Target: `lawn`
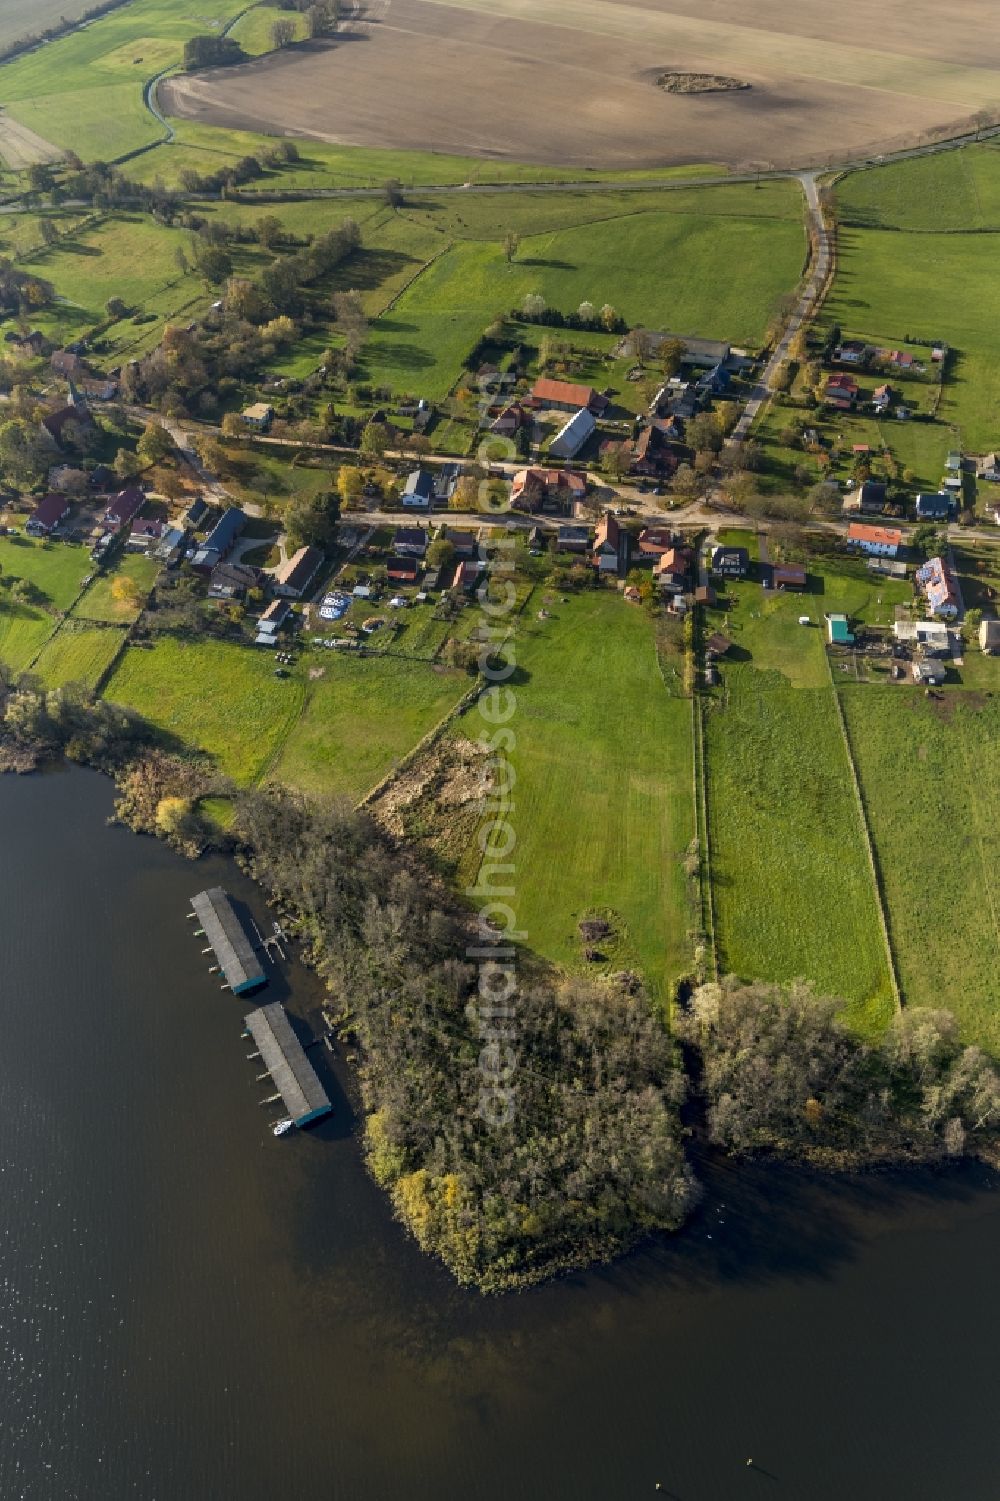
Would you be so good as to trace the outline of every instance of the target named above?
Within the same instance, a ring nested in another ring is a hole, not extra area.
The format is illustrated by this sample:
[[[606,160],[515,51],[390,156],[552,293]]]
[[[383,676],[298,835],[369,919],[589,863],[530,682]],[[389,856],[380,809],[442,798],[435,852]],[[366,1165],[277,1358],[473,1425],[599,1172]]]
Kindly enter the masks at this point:
[[[305,685],[297,678],[277,679],[271,654],[249,647],[209,640],[183,641],[164,635],[151,648],[131,647],[118,665],[105,691],[108,698],[135,709],[166,735],[181,740],[188,749],[205,751],[215,759],[221,771],[244,783],[252,782],[264,773],[302,709]]]
[[[307,683],[305,708],[290,732],[272,772],[273,778],[311,793],[337,793],[357,799],[364,795],[440,720],[471,685],[467,676],[421,663],[391,658],[346,659],[331,652],[307,656],[306,665],[323,672],[323,676]]]
[[[137,618],[146,600],[161,566],[156,560],[141,554],[125,554],[114,568],[98,575],[82,597],[74,612],[76,616],[94,621],[127,624]],[[136,593],[133,600],[115,598],[114,587],[116,578],[128,578],[135,586]]]
[[[954,425],[955,433],[937,428],[946,443],[982,453],[997,442],[996,414],[1000,404],[1000,339],[996,332],[1000,309],[1000,285],[996,273],[996,246],[990,234],[884,232],[876,230],[846,229],[841,233],[838,276],[824,314],[846,327],[867,329],[870,336],[886,342],[907,338],[944,339],[957,351],[939,412],[942,422]],[[894,436],[906,424],[890,424]]]
[[[124,638],[124,630],[108,627],[86,626],[66,623],[46,644],[32,670],[40,677],[47,687],[54,688],[69,682],[82,682],[93,688],[114,659]]]
[[[463,360],[492,318],[519,306],[528,293],[539,293],[550,306],[570,312],[586,299],[598,306],[610,301],[629,322],[759,345],[779,298],[794,287],[800,276],[804,245],[801,223],[793,219],[659,212],[629,215],[522,238],[515,260],[509,265],[499,242],[462,240],[436,258],[373,328],[364,352],[365,373],[374,382],[440,399],[460,374]]]
[[[990,142],[850,174],[836,188],[839,216],[843,222],[869,227],[931,231],[993,229],[1000,228],[1000,147]]]
[[[274,49],[273,28],[277,21],[289,21],[295,29],[293,40],[298,41],[307,37],[308,33],[305,15],[292,10],[283,10],[275,6],[262,4],[252,7],[232,28],[230,34],[249,56],[260,56]]]
[[[659,997],[668,998],[676,981],[691,968],[690,916],[682,860],[695,832],[690,701],[668,695],[659,671],[650,617],[611,591],[549,601],[550,619],[536,619],[543,596],[538,590],[518,624],[517,651],[527,679],[516,687],[516,711],[509,725],[517,741],[509,756],[517,779],[510,821],[516,833],[514,910],[529,947],[557,963],[577,968],[584,960],[577,923],[594,910],[614,914],[616,966],[641,969]],[[474,710],[456,728],[474,738],[491,732]]]
[[[17,674],[27,669],[42,647],[54,628],[55,621],[43,611],[22,604],[14,603],[5,595],[0,597],[0,662]]]
[[[878,920],[876,897],[832,687],[793,687],[783,676],[742,663],[722,667],[722,688],[706,710],[705,730],[711,862],[718,943],[722,968],[750,979],[790,980],[799,976],[814,981],[820,993],[845,999],[852,1024],[875,1032],[891,1018],[893,1004],[887,957]]]
[[[66,610],[77,596],[83,579],[91,570],[90,555],[82,548],[59,542],[47,542],[21,536],[0,538],[0,576],[7,582],[20,578],[32,583],[45,597],[46,602],[57,609]]]
[[[144,81],[181,60],[185,38],[217,29],[239,9],[236,1],[216,7],[204,0],[135,0],[82,29],[8,63],[0,69],[0,95],[9,114],[57,146],[76,152],[84,161],[109,160],[162,137],[163,129],[143,105]]]
[[[136,324],[130,316],[114,323],[106,336],[108,346],[96,363],[115,366],[124,358],[135,358],[160,341],[163,324],[171,318],[189,320],[205,310],[215,294],[196,274],[178,269],[177,251],[188,247],[189,237],[183,230],[162,226],[145,216],[117,213],[21,261],[24,268],[53,283],[59,301],[39,314],[32,322],[57,340],[65,342],[106,319],[105,302],[114,295],[145,318]],[[241,265],[248,257],[236,255]]]
[[[951,689],[942,700],[926,700],[919,691],[889,686],[844,688],[841,694],[881,871],[905,1004],[948,1008],[956,1014],[966,1037],[1000,1053],[1000,906],[995,875],[1000,861],[1000,699]]]
[[[678,167],[620,173],[558,168],[420,151],[400,151],[336,145],[303,140],[296,142],[300,161],[270,172],[263,185],[269,188],[378,187],[393,178],[408,188],[465,183],[554,182],[584,178],[589,181],[669,180],[724,174],[726,169],[712,164],[690,164]],[[129,164],[129,175],[137,181],[150,182],[160,179],[170,186],[177,186],[182,170],[211,173],[248,155],[265,155],[275,147],[272,136],[202,125],[192,121],[177,120],[175,141],[155,148]]]

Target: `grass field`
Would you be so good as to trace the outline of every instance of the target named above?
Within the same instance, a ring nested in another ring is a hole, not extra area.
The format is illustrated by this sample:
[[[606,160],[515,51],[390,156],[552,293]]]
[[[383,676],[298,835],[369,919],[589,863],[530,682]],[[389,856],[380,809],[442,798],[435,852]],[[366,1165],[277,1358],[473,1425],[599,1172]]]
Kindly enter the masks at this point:
[[[322,662],[324,677],[308,683],[304,710],[293,726],[272,772],[275,779],[312,793],[337,793],[359,799],[446,714],[471,684],[466,675],[434,668],[424,663],[385,658],[340,659]]]
[[[91,570],[90,558],[84,549],[60,543],[47,543],[23,536],[0,538],[0,575],[6,581],[21,578],[34,585],[50,605],[61,610],[68,608],[78,594],[82,580]]]
[[[164,733],[214,757],[221,771],[242,782],[252,782],[264,772],[302,709],[304,685],[298,678],[276,679],[271,654],[212,640],[184,641],[164,636],[151,648],[130,647],[106,687],[106,697],[135,709]]]
[[[93,688],[114,659],[124,638],[125,630],[67,623],[47,642],[32,670],[40,677],[47,687],[55,688],[69,682],[82,682]]]
[[[538,590],[518,626],[517,651],[528,681],[516,687],[516,713],[509,723],[517,742],[510,756],[517,780],[511,823],[516,833],[516,912],[529,947],[558,963],[579,966],[583,957],[577,922],[593,909],[612,910],[620,939],[615,964],[640,968],[661,998],[691,966],[690,924],[682,860],[694,833],[691,702],[668,695],[659,671],[649,617],[608,591],[552,603],[550,619],[537,621]],[[478,739],[485,729],[474,711],[456,730]]]
[[[189,237],[184,231],[157,224],[144,215],[114,214],[94,225],[69,236],[21,261],[22,267],[53,283],[59,301],[36,316],[33,323],[59,342],[67,342],[106,319],[105,302],[114,295],[149,320],[136,323],[129,317],[114,323],[106,336],[108,348],[94,363],[118,366],[124,358],[136,358],[158,344],[165,321],[188,321],[204,311],[216,294],[194,272],[181,273],[176,260],[178,250],[187,247]],[[242,266],[250,264],[252,258],[238,253],[235,259]]]
[[[801,271],[804,240],[801,224],[793,219],[647,212],[523,238],[514,264],[508,264],[498,242],[459,242],[436,259],[373,328],[363,356],[370,380],[401,390],[419,389],[428,398],[444,396],[458,376],[464,357],[496,313],[518,307],[527,293],[540,293],[549,305],[570,312],[583,300],[614,305],[629,322],[759,345],[780,296],[794,288]]]
[[[851,1023],[876,1032],[890,1018],[893,1004],[887,958],[877,915],[876,899],[832,688],[793,688],[776,675],[745,666],[724,668],[725,694],[705,715],[711,861],[718,942],[722,967],[747,978],[786,980],[801,977],[814,981],[820,993],[844,998]]]
[[[263,4],[250,9],[231,29],[229,34],[249,56],[258,56],[273,50],[273,27],[277,21],[290,21],[295,29],[293,40],[300,41],[308,35],[305,15],[294,11],[282,10],[275,6]]]
[[[586,171],[418,150],[385,150],[298,139],[299,162],[268,172],[260,185],[265,188],[380,187],[391,177],[408,188],[473,183],[554,182],[584,178],[591,181],[672,180],[688,177],[725,175],[725,168],[709,162],[648,170],[612,172]],[[190,120],[175,120],[176,138],[129,162],[129,176],[140,182],[162,181],[176,187],[181,172],[188,169],[207,174],[233,164],[243,156],[269,153],[274,147],[274,135],[200,124]]]
[[[143,85],[148,78],[180,61],[187,37],[216,29],[237,12],[238,4],[200,0],[136,0],[82,29],[0,67],[0,97],[11,116],[61,148],[74,151],[84,160],[107,160],[161,138],[164,130],[143,105]]]
[[[810,562],[808,593],[771,593],[752,581],[726,587],[731,608],[707,612],[706,629],[723,631],[735,645],[721,665],[721,681],[706,705],[706,754],[712,871],[720,954],[724,967],[748,978],[811,978],[822,992],[846,998],[854,1024],[874,1031],[889,1018],[892,1002],[887,958],[877,915],[876,897],[825,655],[823,613],[842,612],[873,624],[892,621],[894,604],[910,597],[908,585],[873,577],[862,564],[842,559],[833,566]],[[810,614],[813,626],[798,626],[801,614]]]
[[[849,174],[835,189],[839,215],[844,222],[867,227],[928,231],[956,230],[965,231],[1000,228],[1000,147],[992,141],[954,151],[893,163],[879,168]]]
[[[113,569],[99,575],[84,594],[74,612],[77,617],[100,622],[127,624],[137,618],[161,566],[156,560],[141,554],[125,554]],[[114,592],[114,582],[119,576],[133,581],[137,591],[136,598],[137,603],[116,599]]]
[[[841,232],[838,277],[824,313],[846,328],[863,328],[881,341],[902,340],[908,335],[928,339],[943,338],[958,352],[939,412],[942,421],[953,425],[959,441],[951,444],[982,452],[997,443],[997,412],[1000,407],[1000,343],[996,330],[1000,304],[994,237],[986,234],[888,232],[848,228]]]
[[[966,1037],[1000,1053],[1000,907],[996,879],[1000,850],[997,790],[1000,785],[1000,699],[951,689],[943,700],[928,701],[917,691],[903,688],[851,686],[841,693],[881,870],[905,1004],[948,1008],[957,1015]]]

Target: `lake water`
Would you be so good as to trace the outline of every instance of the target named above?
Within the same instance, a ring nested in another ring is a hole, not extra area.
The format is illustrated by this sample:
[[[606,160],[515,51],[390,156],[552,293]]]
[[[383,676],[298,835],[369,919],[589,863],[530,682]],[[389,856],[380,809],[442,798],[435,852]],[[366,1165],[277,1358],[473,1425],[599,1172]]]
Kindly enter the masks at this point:
[[[187,864],[157,843],[108,826],[109,783],[76,769],[25,779],[0,778],[0,934],[0,1498],[30,1501],[381,1501],[400,1494],[421,1501],[611,1501],[654,1494],[694,1501],[760,1496],[808,1501],[993,1501],[1000,1492],[996,1364],[1000,1206],[998,1176],[982,1168],[837,1183],[779,1170],[705,1165],[706,1205],[689,1229],[609,1268],[503,1300],[461,1292],[404,1237],[362,1169],[341,1079],[327,1075],[337,1114],[313,1132],[275,1141],[240,1026],[244,1007],[210,976],[186,915],[190,894],[218,880],[264,911],[259,895],[224,861]],[[271,987],[304,1022],[314,1022],[319,996],[309,975],[293,971]],[[310,1054],[323,1072],[330,1057],[321,1047]]]

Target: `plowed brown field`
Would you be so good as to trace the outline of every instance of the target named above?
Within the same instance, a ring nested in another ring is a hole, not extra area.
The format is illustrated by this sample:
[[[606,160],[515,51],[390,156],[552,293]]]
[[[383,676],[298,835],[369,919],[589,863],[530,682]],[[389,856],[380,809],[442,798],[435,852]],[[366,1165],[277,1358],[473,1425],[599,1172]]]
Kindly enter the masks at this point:
[[[732,0],[376,0],[347,19],[337,40],[295,47],[244,66],[169,80],[161,88],[161,101],[175,115],[232,127],[287,132],[345,144],[430,150],[583,167],[649,166],[690,161],[805,163],[842,160],[848,154],[907,143],[940,126],[964,124],[980,109],[1000,109],[1000,35],[994,0],[886,0],[878,7],[865,0],[759,0],[752,8]],[[656,88],[656,77],[668,70],[732,74],[751,83],[750,90],[680,97]]]

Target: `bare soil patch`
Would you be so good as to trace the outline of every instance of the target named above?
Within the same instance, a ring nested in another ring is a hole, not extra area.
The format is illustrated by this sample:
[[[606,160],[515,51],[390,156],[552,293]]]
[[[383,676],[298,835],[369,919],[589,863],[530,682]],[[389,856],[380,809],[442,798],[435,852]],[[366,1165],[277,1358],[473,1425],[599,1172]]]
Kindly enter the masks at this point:
[[[1000,37],[992,0],[960,0],[945,8],[925,0],[888,0],[879,8],[848,0],[836,8],[763,0],[751,15],[734,0],[716,0],[707,19],[701,0],[519,0],[380,0],[346,22],[338,41],[302,45],[243,66],[165,81],[159,97],[172,114],[205,122],[389,149],[411,148],[573,167],[623,168],[700,161],[740,164],[752,159],[784,165],[841,160],[847,155],[916,141],[927,132],[964,123],[979,109],[1000,103]],[[667,64],[671,74],[732,79],[749,87],[678,93],[657,85]]]
[[[61,159],[64,152],[25,126],[19,123],[0,110],[0,156],[8,167],[14,170],[21,170],[38,163],[52,163]]]

